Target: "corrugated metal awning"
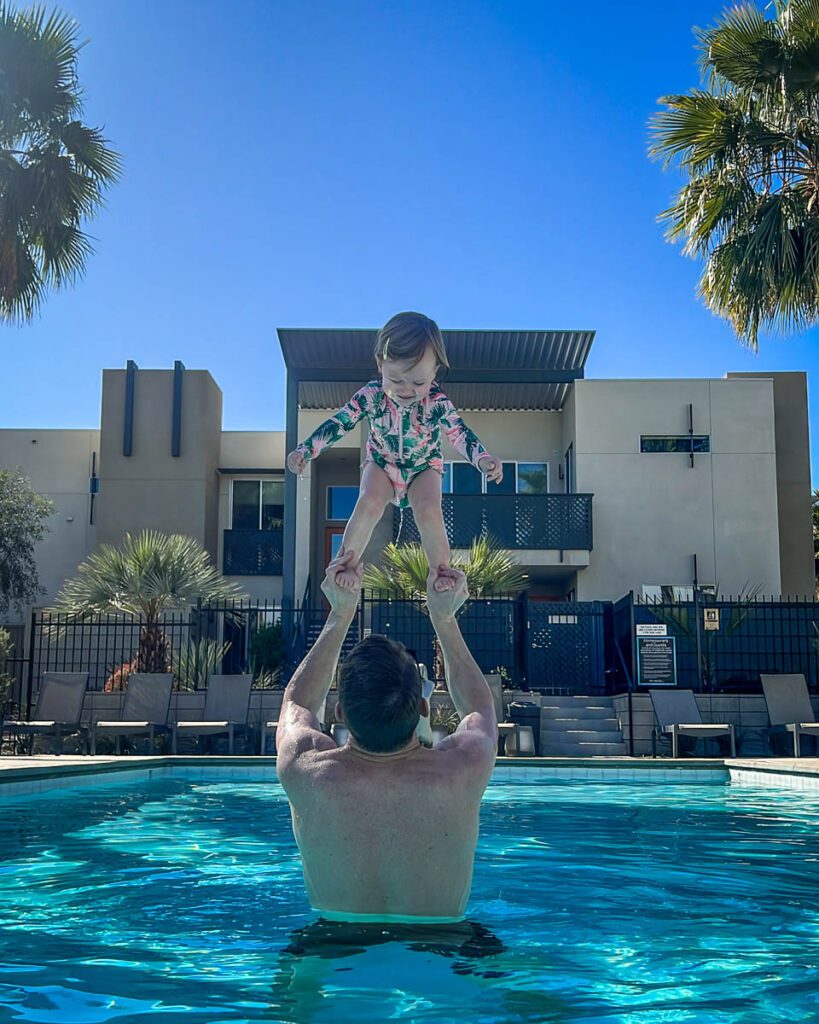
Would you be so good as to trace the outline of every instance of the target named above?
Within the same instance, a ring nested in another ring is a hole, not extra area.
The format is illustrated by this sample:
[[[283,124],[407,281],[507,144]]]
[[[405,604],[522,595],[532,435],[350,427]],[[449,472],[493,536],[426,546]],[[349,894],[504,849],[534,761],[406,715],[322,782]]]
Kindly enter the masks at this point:
[[[572,380],[583,377],[585,364],[594,338],[594,331],[536,331],[444,330],[443,335],[452,368],[438,380],[457,407],[467,410],[558,410],[562,408]],[[376,329],[347,329],[279,328],[278,334],[287,369],[299,380],[299,406],[305,409],[334,409],[340,407],[363,383],[377,375],[372,353]]]
[[[458,409],[465,411],[558,411],[562,408],[571,385],[566,383],[509,384],[465,383],[450,382],[442,378],[439,383]],[[365,381],[334,382],[316,382],[304,381],[299,384],[299,405],[301,409],[339,409]]]

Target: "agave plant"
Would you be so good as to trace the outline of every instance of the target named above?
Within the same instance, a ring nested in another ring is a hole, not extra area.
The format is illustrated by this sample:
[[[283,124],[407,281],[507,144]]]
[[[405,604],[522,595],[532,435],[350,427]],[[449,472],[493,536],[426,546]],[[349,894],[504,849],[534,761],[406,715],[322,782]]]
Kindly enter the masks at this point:
[[[120,548],[104,544],[79,566],[75,577],[65,582],[51,610],[78,621],[90,615],[118,613],[139,617],[141,623],[136,670],[142,672],[165,672],[171,669],[171,645],[160,623],[161,618],[168,613],[185,612],[200,599],[204,602],[243,598],[237,586],[225,580],[211,564],[208,553],[198,541],[185,535],[168,535],[153,531],[144,531],[134,537],[126,533]]]
[[[478,598],[519,592],[525,588],[526,582],[519,564],[493,540],[485,535],[473,540],[467,556],[454,556],[451,565],[465,573],[470,596]],[[383,550],[382,565],[367,565],[364,574],[364,587],[392,598],[422,600],[426,599],[429,565],[421,543],[413,542],[402,545],[390,544]]]
[[[202,638],[195,644],[183,645],[178,648],[172,648],[170,660],[176,688],[183,690],[193,690],[206,681],[221,663],[231,646],[231,642],[219,643],[209,638]]]
[[[668,165],[675,162],[688,179],[662,217],[671,241],[684,240],[684,254],[706,260],[698,291],[710,310],[730,321],[741,342],[756,350],[760,328],[794,330],[815,326],[819,316],[819,0],[775,0],[763,10],[746,1],[729,8],[714,27],[698,32],[703,88],[660,98],[667,109],[653,116],[651,154]]]

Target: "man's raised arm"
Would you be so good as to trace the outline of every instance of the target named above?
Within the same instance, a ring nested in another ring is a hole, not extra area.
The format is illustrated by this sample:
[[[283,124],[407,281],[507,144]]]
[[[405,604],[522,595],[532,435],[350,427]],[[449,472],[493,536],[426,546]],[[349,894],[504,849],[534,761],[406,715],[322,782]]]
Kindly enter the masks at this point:
[[[497,720],[494,700],[486,680],[467,647],[456,618],[456,613],[468,597],[466,577],[458,570],[446,570],[455,583],[451,590],[437,591],[431,584],[428,589],[427,606],[443,655],[448,689],[461,720],[458,732],[478,731],[488,737],[491,742],[493,755],[497,745]]]

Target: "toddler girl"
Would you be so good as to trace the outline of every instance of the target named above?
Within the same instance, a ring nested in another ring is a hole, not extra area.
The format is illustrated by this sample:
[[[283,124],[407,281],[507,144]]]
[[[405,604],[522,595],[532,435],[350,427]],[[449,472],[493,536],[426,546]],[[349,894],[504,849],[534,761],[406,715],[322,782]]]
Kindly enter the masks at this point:
[[[441,481],[444,469],[440,437],[442,427],[453,446],[491,481],[502,481],[502,463],[488,453],[435,381],[439,368],[449,366],[442,336],[436,323],[420,313],[406,312],[395,315],[377,334],[373,352],[381,377],[365,384],[334,416],[330,417],[287,457],[287,469],[300,474],[306,462],[334,443],[366,416],[370,429],[362,471],[359,498],[345,530],[340,553],[354,552],[348,572],[336,575],[340,586],[355,586],[355,570],[377,523],[390,501],[400,508],[411,506],[437,590],[449,589],[454,583],[448,572],[450,553],[441,507]]]

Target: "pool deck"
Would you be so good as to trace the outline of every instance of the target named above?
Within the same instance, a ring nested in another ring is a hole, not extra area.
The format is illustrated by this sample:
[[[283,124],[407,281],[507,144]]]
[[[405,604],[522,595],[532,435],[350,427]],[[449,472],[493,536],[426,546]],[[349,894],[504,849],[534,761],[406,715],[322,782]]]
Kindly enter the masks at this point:
[[[819,757],[793,759],[769,758],[759,759],[611,757],[571,758],[551,757],[498,757],[496,764],[497,769],[524,769],[527,778],[533,777],[538,770],[571,769],[573,777],[599,778],[606,770],[617,769],[614,776],[635,778],[642,772],[679,773],[693,770],[699,780],[708,772],[724,774],[727,769],[732,778],[772,783],[778,780],[801,779],[819,785]],[[39,755],[32,756],[0,756],[0,782],[4,791],[11,790],[10,783],[66,778],[175,767],[206,769],[242,769],[253,774],[260,769],[268,770],[276,765],[275,756],[166,755],[148,756]]]

